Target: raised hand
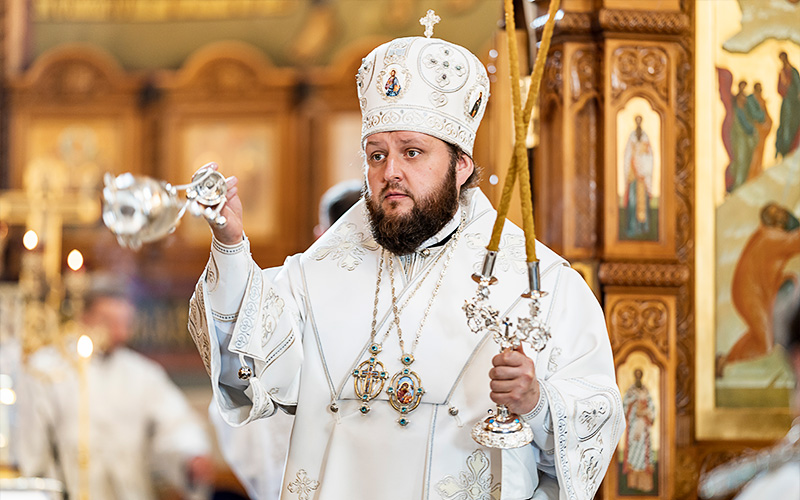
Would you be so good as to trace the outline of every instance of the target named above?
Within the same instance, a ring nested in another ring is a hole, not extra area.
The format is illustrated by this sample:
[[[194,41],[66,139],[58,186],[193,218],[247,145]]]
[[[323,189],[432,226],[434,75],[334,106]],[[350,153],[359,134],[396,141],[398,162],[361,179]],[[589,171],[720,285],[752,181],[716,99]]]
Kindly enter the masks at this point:
[[[539,383],[536,377],[536,372],[533,360],[526,355],[521,345],[513,349],[506,349],[492,359],[493,367],[489,372],[491,393],[490,397],[497,405],[506,405],[510,411],[521,415],[530,412],[537,405],[540,395]]]
[[[242,241],[243,236],[242,207],[241,199],[238,195],[238,180],[234,175],[226,179],[227,192],[226,196],[227,200],[220,214],[225,217],[227,221],[225,225],[221,226],[209,221],[209,225],[216,239],[220,242],[227,245],[235,245]],[[203,169],[208,168],[218,171],[219,166],[215,163],[211,163],[201,168]]]

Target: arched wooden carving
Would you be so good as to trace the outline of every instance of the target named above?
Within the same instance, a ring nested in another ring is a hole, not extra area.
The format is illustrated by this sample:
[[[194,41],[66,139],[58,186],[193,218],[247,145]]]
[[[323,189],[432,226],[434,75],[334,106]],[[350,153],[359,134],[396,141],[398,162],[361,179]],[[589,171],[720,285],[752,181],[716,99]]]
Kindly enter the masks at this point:
[[[299,218],[308,202],[307,169],[297,159],[298,123],[293,109],[297,88],[297,78],[294,70],[276,67],[257,48],[241,42],[219,42],[203,47],[191,55],[179,70],[157,73],[154,84],[156,99],[149,110],[151,133],[162,141],[152,158],[160,173],[173,183],[187,183],[195,171],[207,162],[216,161],[225,175],[239,177],[239,194],[242,199],[247,230],[254,255],[261,265],[279,264],[286,254],[297,252],[312,239],[311,227],[306,227]],[[181,245],[161,245],[157,251],[164,253],[159,260],[177,268],[201,268],[208,255],[201,251],[210,244],[205,220],[185,216],[179,229],[173,236]],[[198,249],[198,253],[186,253],[186,247]]]
[[[630,497],[672,499],[674,494],[675,432],[675,366],[674,355],[676,338],[675,317],[675,296],[658,289],[633,290],[613,287],[606,295],[606,319],[615,355],[615,366],[626,415],[627,427],[603,485],[605,498],[623,498]]]
[[[676,125],[674,110],[676,99],[677,46],[673,43],[642,41],[632,43],[624,39],[607,40],[605,48],[605,71],[604,184],[604,253],[605,257],[641,259],[675,258],[675,196],[674,192]],[[617,186],[620,181],[631,187],[633,172],[642,167],[628,167],[628,146],[622,149],[617,137],[628,137],[634,124],[625,122],[620,130],[617,118],[629,104],[642,100],[648,103],[649,128],[636,125],[637,129],[653,135],[644,135],[646,152],[640,154],[658,153],[657,157],[650,156],[651,180],[647,185],[645,194],[635,200],[646,214],[641,232],[622,232],[623,217],[630,216],[632,198],[618,196]]]
[[[99,184],[102,172],[141,171],[140,157],[141,123],[138,111],[139,92],[143,79],[125,72],[113,57],[96,47],[86,44],[68,44],[41,55],[29,70],[8,80],[10,111],[14,126],[10,130],[10,187],[22,187],[22,173],[37,155],[45,154],[62,163],[69,178],[76,183],[83,176],[82,183]],[[77,159],[67,151],[71,142],[84,150],[84,157]],[[90,141],[82,145],[74,143],[81,140]],[[91,180],[84,179],[88,175],[93,176]]]

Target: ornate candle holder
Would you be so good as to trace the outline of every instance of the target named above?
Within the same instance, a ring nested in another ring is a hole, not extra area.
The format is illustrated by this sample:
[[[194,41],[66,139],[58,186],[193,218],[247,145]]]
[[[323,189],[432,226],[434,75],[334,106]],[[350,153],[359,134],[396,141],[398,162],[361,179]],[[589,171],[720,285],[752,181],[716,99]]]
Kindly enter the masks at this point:
[[[120,245],[136,249],[140,248],[142,243],[158,240],[173,232],[187,209],[194,215],[201,216],[220,226],[225,226],[226,220],[221,211],[227,200],[227,186],[224,176],[212,168],[213,163],[206,164],[194,174],[189,184],[174,186],[166,182],[148,177],[125,173],[115,177],[108,173],[104,177],[105,186],[103,190],[103,222],[116,235]],[[180,200],[177,193],[181,190],[185,190],[186,200]]]
[[[523,293],[522,298],[529,300],[530,317],[517,318],[516,329],[509,318],[505,318],[501,325],[498,311],[488,303],[490,287],[498,281],[492,274],[497,255],[497,251],[488,251],[484,259],[481,274],[473,274],[472,279],[478,283],[477,294],[470,300],[466,301],[462,309],[466,312],[468,326],[473,333],[492,333],[494,341],[500,346],[501,352],[508,348],[516,348],[523,342],[527,343],[537,352],[542,351],[550,337],[549,329],[540,316],[539,300],[548,293],[540,289],[539,261],[528,262],[529,292]],[[533,433],[529,425],[517,415],[509,411],[505,405],[498,405],[496,410],[489,410],[489,416],[472,427],[471,436],[477,442],[487,447],[505,449],[522,447],[533,441]]]

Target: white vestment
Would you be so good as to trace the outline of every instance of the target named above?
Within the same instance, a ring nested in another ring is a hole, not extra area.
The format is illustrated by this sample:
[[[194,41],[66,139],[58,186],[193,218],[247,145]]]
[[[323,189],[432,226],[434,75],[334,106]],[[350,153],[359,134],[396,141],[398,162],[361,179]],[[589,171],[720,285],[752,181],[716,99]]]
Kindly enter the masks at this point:
[[[541,352],[526,351],[534,359],[542,393],[537,407],[526,416],[535,433],[532,445],[504,451],[482,447],[470,438],[471,426],[495,406],[489,398],[489,369],[499,348],[490,335],[476,335],[469,331],[462,306],[478,289],[471,277],[481,264],[496,214],[484,194],[471,189],[462,232],[435,300],[430,302],[446,258],[436,260],[461,222],[459,215],[410,257],[393,257],[398,303],[407,353],[426,310],[430,308],[410,369],[420,376],[424,392],[420,406],[408,415],[409,425],[398,425],[399,413],[389,405],[386,389],[370,403],[371,411],[364,415],[354,388],[353,370],[368,356],[380,248],[371,237],[361,200],[303,254],[289,257],[281,268],[260,270],[249,255],[248,243],[229,248],[213,241],[211,257],[190,304],[190,331],[211,375],[214,397],[225,420],[234,427],[272,414],[279,408],[296,415],[281,492],[284,499],[410,499],[501,498],[505,499],[554,498],[556,477],[562,499],[591,499],[602,479],[625,425],[603,313],[586,283],[565,261],[544,246],[537,243],[543,290],[550,292],[540,303],[553,337]],[[491,287],[490,303],[514,322],[530,313],[520,295],[527,290],[524,237],[520,229],[506,222],[494,274],[499,282]],[[385,264],[380,288],[376,339],[379,343],[393,322],[389,276]],[[396,329],[392,328],[378,355],[390,376],[403,368]],[[244,363],[252,367],[252,378],[239,381],[235,373]]]
[[[117,348],[110,355],[94,355],[86,368],[89,396],[89,494],[92,499],[141,500],[156,498],[152,476],[155,470],[176,487],[187,487],[185,466],[188,459],[210,453],[210,445],[205,430],[183,395],[157,363],[127,348]],[[18,459],[22,475],[51,477],[64,481],[70,498],[79,498],[79,463],[81,412],[81,385],[76,368],[54,349],[48,348],[37,352],[31,360],[31,371],[22,382],[18,434],[20,442]]]
[[[293,417],[283,412],[276,412],[272,417],[251,422],[247,425],[234,427],[225,422],[215,401],[211,401],[208,411],[210,420],[214,428],[218,444],[223,457],[252,500],[279,500],[281,481],[286,458],[293,421]]]
[[[755,478],[747,484],[734,500],[790,499],[795,499],[800,498],[800,461],[795,460],[787,463],[775,470],[766,471]]]

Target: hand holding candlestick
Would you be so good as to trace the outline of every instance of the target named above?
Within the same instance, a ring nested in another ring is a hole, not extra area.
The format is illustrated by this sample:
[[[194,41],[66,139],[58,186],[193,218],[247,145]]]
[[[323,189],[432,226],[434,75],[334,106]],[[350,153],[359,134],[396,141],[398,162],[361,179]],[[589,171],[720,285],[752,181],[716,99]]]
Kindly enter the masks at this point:
[[[489,252],[485,256],[482,275],[473,275],[473,279],[480,284],[474,299],[465,302],[463,309],[467,316],[468,327],[475,333],[490,332],[503,351],[520,347],[523,342],[528,344],[537,352],[542,351],[550,337],[549,328],[540,316],[541,312],[539,300],[548,293],[540,289],[539,262],[528,262],[529,291],[522,294],[523,298],[529,300],[530,316],[517,318],[516,329],[509,318],[505,318],[501,327],[499,320],[499,312],[488,303],[489,286],[497,282],[496,278],[492,276],[496,252]],[[500,404],[495,411],[490,410],[489,415],[485,420],[477,422],[473,427],[471,435],[475,441],[485,446],[504,449],[524,446],[533,440],[533,433],[529,425],[517,415],[511,412],[505,404]]]

